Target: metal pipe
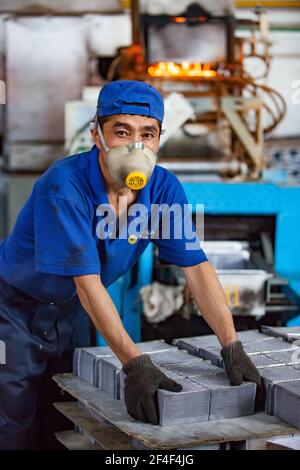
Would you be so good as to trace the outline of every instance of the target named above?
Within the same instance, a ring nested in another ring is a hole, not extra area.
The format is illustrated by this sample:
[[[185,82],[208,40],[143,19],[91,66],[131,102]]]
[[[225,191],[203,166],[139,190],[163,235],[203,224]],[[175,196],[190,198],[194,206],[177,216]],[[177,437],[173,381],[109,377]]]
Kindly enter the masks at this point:
[[[139,19],[140,13],[139,4],[139,0],[132,0],[131,3],[131,11],[132,31],[132,41],[134,45],[140,45],[141,42],[140,37]]]

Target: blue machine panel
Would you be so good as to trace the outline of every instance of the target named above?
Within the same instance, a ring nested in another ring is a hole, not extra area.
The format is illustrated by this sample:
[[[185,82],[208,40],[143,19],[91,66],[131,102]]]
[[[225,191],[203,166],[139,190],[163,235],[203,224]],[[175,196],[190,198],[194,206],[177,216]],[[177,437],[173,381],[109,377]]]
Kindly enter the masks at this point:
[[[300,186],[288,186],[283,184],[260,181],[256,182],[231,183],[225,182],[182,182],[189,202],[195,211],[197,204],[204,204],[204,214],[216,215],[276,215],[275,252],[275,272],[279,275],[289,279],[289,284],[296,294],[300,297]],[[139,260],[137,280],[134,286],[129,284],[130,273],[122,278],[122,288],[110,287],[115,304],[120,306],[120,312],[124,324],[132,339],[136,342],[141,340],[141,305],[139,301],[139,292],[140,288],[150,283],[152,278],[153,247],[150,245]],[[292,320],[288,324],[300,324],[300,316]]]

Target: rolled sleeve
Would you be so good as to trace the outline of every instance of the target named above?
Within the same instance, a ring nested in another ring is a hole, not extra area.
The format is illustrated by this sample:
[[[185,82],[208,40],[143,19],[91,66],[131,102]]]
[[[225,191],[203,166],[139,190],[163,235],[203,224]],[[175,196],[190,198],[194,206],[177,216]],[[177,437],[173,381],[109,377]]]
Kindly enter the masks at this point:
[[[46,273],[60,275],[71,276],[93,274],[100,274],[101,270],[97,246],[92,232],[93,228],[92,222],[87,212],[82,208],[72,201],[62,198],[46,198],[35,202],[34,211],[35,255],[35,266],[36,270]]]

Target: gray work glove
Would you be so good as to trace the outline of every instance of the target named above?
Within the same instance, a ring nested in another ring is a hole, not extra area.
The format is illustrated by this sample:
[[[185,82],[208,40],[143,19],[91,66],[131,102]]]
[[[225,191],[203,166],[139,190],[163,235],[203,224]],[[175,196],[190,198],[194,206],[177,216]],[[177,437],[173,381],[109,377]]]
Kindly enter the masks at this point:
[[[129,360],[122,368],[126,375],[125,382],[125,402],[128,414],[135,419],[144,422],[148,422],[155,424],[159,424],[159,417],[157,403],[157,389],[164,389],[173,392],[179,392],[183,389],[181,385],[170,379],[153,364],[150,358],[146,353]]]
[[[221,355],[224,361],[225,369],[227,373],[230,380],[230,385],[240,385],[244,379],[255,383],[259,386],[261,385],[261,380],[259,372],[255,366],[245,352],[242,345],[241,341],[235,341],[224,347],[221,351]]]

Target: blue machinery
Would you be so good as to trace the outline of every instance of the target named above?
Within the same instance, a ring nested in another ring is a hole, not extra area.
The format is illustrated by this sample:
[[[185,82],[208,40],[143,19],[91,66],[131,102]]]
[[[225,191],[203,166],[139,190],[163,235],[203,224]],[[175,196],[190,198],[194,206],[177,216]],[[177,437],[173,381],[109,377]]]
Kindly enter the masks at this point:
[[[183,184],[189,203],[193,205],[194,210],[197,203],[204,204],[205,215],[263,215],[276,217],[275,236],[275,264],[274,269],[276,274],[288,278],[290,288],[300,297],[300,186],[289,186],[282,184],[261,181],[250,183],[207,182],[187,183]],[[140,259],[137,268],[136,279],[132,280],[132,270],[109,287],[109,291],[120,313],[124,326],[132,338],[136,342],[141,340],[141,318],[142,306],[138,296],[140,288],[152,282],[153,245],[150,244]],[[288,326],[300,324],[300,315],[289,321]],[[107,344],[99,335],[97,341],[99,345]]]

